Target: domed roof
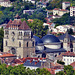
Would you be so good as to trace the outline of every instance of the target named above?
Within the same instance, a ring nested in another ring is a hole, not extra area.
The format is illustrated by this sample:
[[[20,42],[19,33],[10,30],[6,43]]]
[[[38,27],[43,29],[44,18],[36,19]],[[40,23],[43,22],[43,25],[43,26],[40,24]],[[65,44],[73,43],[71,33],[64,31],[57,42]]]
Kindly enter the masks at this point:
[[[35,36],[32,37],[35,39],[35,45],[40,44],[38,43],[43,43],[41,39],[39,37]]]
[[[51,34],[47,35],[45,35],[42,39],[43,43],[51,43],[60,42],[58,38],[55,36]]]

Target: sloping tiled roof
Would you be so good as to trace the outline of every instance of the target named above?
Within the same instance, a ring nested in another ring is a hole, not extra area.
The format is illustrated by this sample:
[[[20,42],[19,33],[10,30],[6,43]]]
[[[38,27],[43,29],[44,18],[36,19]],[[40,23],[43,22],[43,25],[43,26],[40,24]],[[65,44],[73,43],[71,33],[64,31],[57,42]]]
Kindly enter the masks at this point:
[[[55,75],[55,69],[47,68],[46,69],[53,75]]]
[[[70,64],[72,67],[75,67],[75,62],[74,62]]]
[[[5,28],[8,29],[10,27],[11,28],[12,27],[13,28],[18,27],[18,29],[23,30],[29,30],[30,28],[26,23],[24,20],[22,23],[20,19],[15,19],[14,21],[10,20]]]
[[[75,53],[73,52],[67,52],[62,55],[64,56],[69,56],[73,57],[74,56],[75,58]]]
[[[0,55],[0,57],[14,57],[16,55],[8,53],[6,54]]]
[[[30,28],[26,23],[24,20],[23,22],[20,26],[19,29],[25,30],[29,30]]]
[[[59,8],[55,8],[52,10],[59,10]]]

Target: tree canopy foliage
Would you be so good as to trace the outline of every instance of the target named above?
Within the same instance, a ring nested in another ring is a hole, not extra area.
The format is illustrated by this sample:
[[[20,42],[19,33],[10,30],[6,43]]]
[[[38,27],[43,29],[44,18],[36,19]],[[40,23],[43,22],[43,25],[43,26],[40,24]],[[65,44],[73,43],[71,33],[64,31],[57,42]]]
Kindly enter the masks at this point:
[[[2,27],[0,30],[0,51],[3,51],[3,42],[4,32]]]
[[[50,10],[51,10],[55,8],[62,8],[62,3],[63,1],[67,1],[71,2],[72,6],[75,6],[75,0],[50,0],[48,4],[47,2],[47,9]]]
[[[31,23],[29,23],[29,25],[33,32],[33,34],[41,38],[42,37],[45,35],[46,35],[48,27],[47,29],[47,27],[43,27],[43,22],[42,21],[38,19],[33,19],[35,20]]]
[[[58,25],[64,25],[69,24],[70,26],[71,22],[73,24],[74,23],[73,20],[75,21],[74,19],[75,17],[70,17],[69,13],[64,14],[61,18],[57,18],[52,21]]]
[[[74,71],[72,66],[70,65],[66,66],[64,66],[64,70],[57,73],[55,74],[58,75],[75,75],[75,71]]]
[[[37,68],[35,71],[34,69],[32,70],[28,68],[26,69],[27,68],[22,66],[24,65],[15,66],[13,67],[11,66],[7,67],[6,64],[0,64],[0,75],[51,75],[49,71],[43,68],[44,69]]]

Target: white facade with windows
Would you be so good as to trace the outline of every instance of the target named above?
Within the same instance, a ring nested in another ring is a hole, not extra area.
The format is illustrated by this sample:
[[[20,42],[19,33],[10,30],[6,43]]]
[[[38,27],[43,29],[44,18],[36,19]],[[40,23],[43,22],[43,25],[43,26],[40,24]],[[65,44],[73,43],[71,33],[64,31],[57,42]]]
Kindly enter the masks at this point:
[[[62,62],[63,60],[65,63],[65,65],[69,65],[75,61],[75,54],[72,52],[67,52],[67,55],[66,52],[63,56]],[[65,56],[65,54],[66,54],[66,55]]]
[[[63,60],[65,63],[65,65],[69,65],[75,61],[75,57],[65,56],[63,56]]]
[[[75,5],[74,7],[70,7],[70,16],[75,16]]]

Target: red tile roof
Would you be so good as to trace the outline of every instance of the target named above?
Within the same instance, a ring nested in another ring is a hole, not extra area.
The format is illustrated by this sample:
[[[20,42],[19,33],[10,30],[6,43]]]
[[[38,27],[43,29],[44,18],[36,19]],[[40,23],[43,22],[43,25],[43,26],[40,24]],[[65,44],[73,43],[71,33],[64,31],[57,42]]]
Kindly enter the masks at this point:
[[[48,22],[47,24],[52,25],[50,24],[53,24]]]
[[[0,55],[1,58],[6,57],[15,57],[15,55],[13,54],[8,53],[6,54]]]
[[[55,69],[47,68],[46,69],[53,75],[55,75]]]
[[[19,29],[25,30],[29,30],[30,28],[26,23],[24,20],[23,22],[20,26]]]
[[[66,11],[68,10],[62,9],[58,10],[61,11]]]
[[[58,34],[56,32],[52,32],[52,34]]]
[[[26,21],[30,22],[33,22],[33,19],[29,19]]]
[[[70,64],[73,68],[75,66],[75,62],[74,62]]]
[[[59,10],[59,8],[54,8],[56,9],[52,9],[55,10]]]
[[[24,20],[22,23],[20,19],[15,19],[14,21],[10,20],[5,28],[8,29],[9,27],[12,28],[17,28],[18,26],[18,29],[25,30],[29,30],[30,28],[26,23]]]
[[[75,56],[75,53],[73,52],[67,52],[62,55],[64,56],[72,56],[70,57]]]
[[[58,63],[53,64],[55,63],[53,61],[51,64],[51,67],[55,69],[59,69],[63,68],[63,65],[62,65]]]

